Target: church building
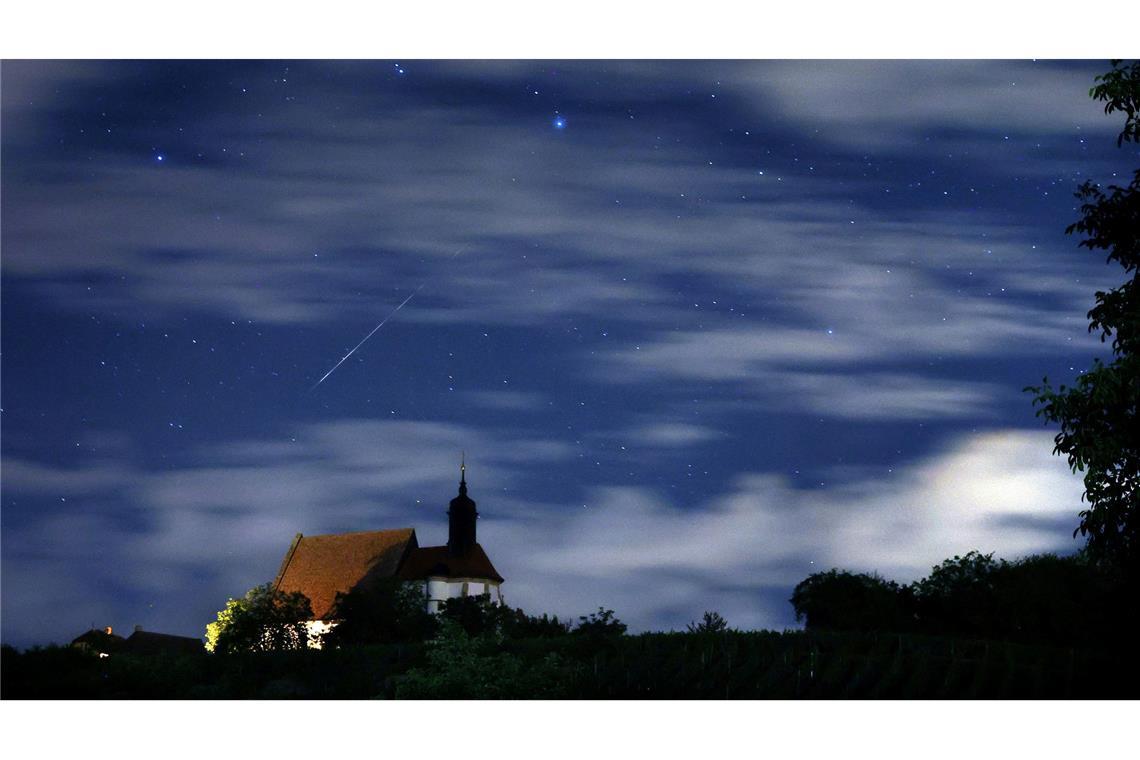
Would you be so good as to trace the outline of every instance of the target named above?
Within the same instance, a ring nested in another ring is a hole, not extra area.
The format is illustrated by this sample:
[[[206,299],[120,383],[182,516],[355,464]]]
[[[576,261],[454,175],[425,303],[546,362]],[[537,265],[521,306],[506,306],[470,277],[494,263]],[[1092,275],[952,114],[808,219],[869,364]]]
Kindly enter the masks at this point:
[[[501,584],[503,580],[476,539],[477,504],[466,494],[465,465],[461,465],[459,492],[450,502],[448,512],[449,526],[448,543],[442,546],[419,546],[414,528],[406,528],[311,536],[297,534],[286,553],[273,585],[275,590],[303,593],[310,601],[314,617],[309,626],[310,641],[331,628],[337,620],[336,596],[355,589],[364,590],[377,581],[394,578],[419,585],[423,590],[427,610],[436,613],[442,601],[455,597],[489,594],[493,601],[502,602]]]

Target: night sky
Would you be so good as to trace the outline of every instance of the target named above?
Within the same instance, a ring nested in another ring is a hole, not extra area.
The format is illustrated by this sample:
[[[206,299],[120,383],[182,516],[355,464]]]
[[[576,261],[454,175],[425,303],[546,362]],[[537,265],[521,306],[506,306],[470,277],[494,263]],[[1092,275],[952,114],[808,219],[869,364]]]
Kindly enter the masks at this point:
[[[4,62],[2,68],[2,641],[19,646],[69,640],[94,624],[199,636],[228,598],[272,579],[294,535],[414,526],[422,545],[442,544],[463,450],[482,543],[504,578],[505,600],[530,612],[575,616],[608,606],[635,630],[679,628],[711,609],[743,628],[794,626],[790,590],[809,573],[838,566],[912,581],[944,558],[976,548],[1010,558],[1038,551],[1073,552],[1081,490],[1022,389],[1043,377],[1066,383],[1108,350],[1086,328],[1093,295],[1121,276],[1062,232],[1078,216],[1073,191],[1081,180],[1120,181],[1136,165],[1137,149],[1115,147],[1123,119],[1106,116],[1087,91],[1108,62],[398,62]],[[318,386],[314,384],[389,314],[392,318]]]

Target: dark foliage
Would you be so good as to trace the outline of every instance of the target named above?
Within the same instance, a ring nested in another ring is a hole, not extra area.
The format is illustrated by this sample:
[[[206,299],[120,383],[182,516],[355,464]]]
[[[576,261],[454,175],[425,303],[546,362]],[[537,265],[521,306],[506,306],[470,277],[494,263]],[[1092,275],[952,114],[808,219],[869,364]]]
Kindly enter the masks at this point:
[[[335,606],[339,623],[322,636],[322,646],[336,647],[423,641],[432,637],[436,630],[436,620],[426,611],[423,590],[415,584],[407,584],[395,579],[381,579],[366,588],[355,588],[346,593],[338,593]]]
[[[1034,392],[1039,417],[1060,426],[1053,453],[1066,456],[1073,471],[1084,471],[1086,509],[1080,513],[1079,533],[1088,537],[1088,546],[1094,557],[1122,572],[1134,587],[1140,578],[1140,398],[1140,234],[1140,168],[1127,186],[1109,185],[1107,192],[1091,180],[1080,186],[1075,196],[1081,200],[1081,218],[1065,231],[1083,236],[1079,246],[1107,252],[1107,262],[1119,264],[1129,278],[1118,288],[1095,294],[1096,305],[1088,313],[1090,332],[1100,331],[1102,341],[1112,339],[1113,360],[1108,365],[1098,360],[1069,387],[1062,385],[1054,391],[1047,378],[1026,390]],[[1123,112],[1127,119],[1117,144],[1140,142],[1140,62],[1125,66],[1114,60],[1113,70],[1096,78],[1099,83],[1089,91],[1094,99],[1105,102],[1105,113]]]
[[[1133,605],[1123,595],[1124,589],[1119,580],[1082,554],[1070,558],[1046,554],[1028,557],[1013,563],[1003,563],[996,574],[995,591],[999,625],[985,629],[992,637],[1057,644],[1109,648],[1131,636],[1130,630],[1122,628],[1123,610]]]
[[[627,629],[626,625],[617,619],[613,610],[599,607],[598,611],[587,616],[580,616],[578,624],[572,632],[577,636],[591,640],[605,640],[623,635]]]
[[[907,586],[875,577],[834,570],[813,575],[797,586],[791,601],[799,619],[804,619],[808,630],[867,631],[948,635],[1069,646],[1110,646],[1122,642],[1127,633],[1127,590],[1117,577],[1082,554],[1068,557],[1035,555],[1012,562],[994,559],[992,554],[973,552],[944,561],[926,577]]]
[[[1140,62],[1134,62],[1126,66],[1122,66],[1122,61],[1116,60],[1111,62],[1112,70],[1096,77],[1094,81],[1100,82],[1089,90],[1090,97],[1105,103],[1104,110],[1107,115],[1119,111],[1125,113],[1126,117],[1125,127],[1118,137],[1118,148],[1125,142],[1140,142]]]
[[[557,616],[549,617],[545,612],[541,617],[528,615],[521,609],[509,610],[503,630],[505,636],[510,639],[550,638],[566,635],[569,631],[571,626],[570,622],[561,622]]]
[[[476,596],[455,597],[442,601],[439,608],[440,619],[453,622],[470,636],[478,636],[488,633],[500,633],[508,610],[492,601],[488,594]]]
[[[574,666],[567,664],[557,653],[548,653],[540,659],[531,659],[502,651],[503,637],[492,630],[472,637],[457,621],[443,618],[437,637],[428,643],[425,664],[410,671],[394,680],[394,696],[398,698],[427,699],[539,699],[562,698],[568,696],[568,687],[574,680]]]
[[[73,649],[53,648],[19,653],[6,646],[2,653],[0,692],[5,699],[67,698],[122,699],[354,699],[382,697],[642,699],[889,698],[1136,698],[1140,693],[1135,648],[1130,644],[1113,650],[1068,648],[909,634],[727,631],[715,636],[677,633],[614,637],[609,646],[585,648],[575,635],[515,640],[468,636],[449,622],[450,631],[428,646],[414,644],[235,654],[227,657],[94,657]]]
[[[955,556],[934,567],[929,575],[912,585],[916,621],[919,629],[931,632],[982,635],[997,625],[1004,612],[998,604],[997,586],[1003,581],[998,574],[1008,565],[1003,561],[995,561],[992,555],[972,551],[963,556]]]
[[[689,623],[687,627],[688,632],[698,634],[713,634],[726,632],[728,629],[727,621],[718,613],[714,611],[705,611],[701,622],[697,623],[696,621]]]
[[[571,626],[545,614],[541,617],[529,616],[521,609],[493,602],[488,594],[452,598],[441,602],[438,616],[426,612],[422,591],[418,586],[393,580],[375,585],[367,591],[357,590],[338,596],[337,609],[340,623],[322,637],[323,644],[336,647],[405,642],[425,642],[437,636],[440,621],[451,621],[472,637],[491,634],[510,639],[558,636],[566,634]]]
[[[578,672],[571,696],[584,698],[705,699],[809,698],[814,699],[851,698],[981,698],[1136,697],[1137,657],[1126,647],[1111,653],[1010,643],[906,634],[802,632],[729,632],[715,637],[682,633],[623,636],[612,646],[578,658],[586,666]]]
[[[407,670],[422,654],[422,645],[392,645],[338,649],[237,652],[223,657],[182,655],[151,656],[115,655],[102,659],[69,647],[51,647],[21,652],[5,648],[2,665],[3,697],[25,699],[278,699],[282,698],[337,699],[361,699],[382,696],[390,678]]]
[[[796,586],[791,599],[798,620],[804,620],[806,628],[861,631],[889,631],[910,630],[912,626],[909,616],[909,595],[895,582],[886,580],[877,575],[859,574],[833,569],[826,572],[813,574]]]
[[[456,622],[469,636],[479,636],[485,634],[495,634],[510,639],[559,636],[568,633],[569,624],[560,622],[557,616],[549,617],[545,614],[541,617],[529,616],[521,609],[493,602],[488,594],[477,596],[457,597],[446,600],[440,604],[439,618]]]

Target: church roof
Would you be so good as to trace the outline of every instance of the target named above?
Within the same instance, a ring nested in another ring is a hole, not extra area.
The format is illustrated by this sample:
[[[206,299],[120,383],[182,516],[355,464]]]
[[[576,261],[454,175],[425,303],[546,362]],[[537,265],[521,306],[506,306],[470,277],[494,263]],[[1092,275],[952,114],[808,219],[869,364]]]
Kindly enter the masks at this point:
[[[495,569],[481,545],[475,543],[471,548],[457,556],[449,555],[447,546],[417,547],[409,555],[400,570],[400,577],[406,580],[421,580],[433,577],[487,579],[502,583],[503,579]]]
[[[413,528],[311,536],[297,535],[283,561],[273,588],[286,592],[301,592],[309,599],[315,619],[329,619],[333,617],[337,592],[345,593],[370,579],[389,578],[396,575],[409,551],[419,547]]]

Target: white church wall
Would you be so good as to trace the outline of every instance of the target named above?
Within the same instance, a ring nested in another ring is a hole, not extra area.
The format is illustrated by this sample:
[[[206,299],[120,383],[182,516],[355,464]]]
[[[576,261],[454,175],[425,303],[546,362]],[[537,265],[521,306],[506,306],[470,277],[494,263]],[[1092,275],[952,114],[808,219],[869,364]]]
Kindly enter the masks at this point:
[[[492,601],[503,602],[499,584],[490,581],[473,579],[461,580],[455,580],[443,578],[431,578],[426,582],[427,604],[428,611],[434,614],[438,613],[440,604],[445,600],[465,596],[477,596],[487,593],[491,594]]]
[[[438,613],[440,603],[449,598],[449,585],[445,579],[434,578],[427,581],[427,606],[428,612],[434,614]]]

